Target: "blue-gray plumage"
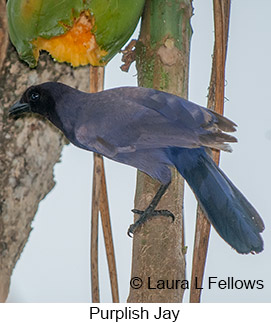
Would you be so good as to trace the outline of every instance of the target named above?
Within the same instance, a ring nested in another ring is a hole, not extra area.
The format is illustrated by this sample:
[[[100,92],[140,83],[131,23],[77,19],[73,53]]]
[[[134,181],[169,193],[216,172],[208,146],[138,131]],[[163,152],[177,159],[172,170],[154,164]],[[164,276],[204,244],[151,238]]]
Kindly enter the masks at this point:
[[[236,142],[236,138],[224,132],[234,132],[236,125],[231,121],[220,115],[177,96],[151,89],[136,87],[123,87],[92,94],[84,93],[60,83],[49,82],[37,86],[33,86],[26,90],[20,101],[10,109],[10,115],[16,115],[30,111],[47,117],[55,126],[59,128],[72,143],[81,148],[99,153],[113,160],[133,166],[161,182],[162,186],[151,208],[147,208],[145,212],[134,211],[142,215],[140,224],[148,218],[150,213],[160,212],[154,210],[159,200],[165,191],[171,180],[170,166],[175,166],[191,187],[211,223],[223,239],[240,253],[259,252],[263,250],[263,241],[260,235],[264,228],[263,222],[255,209],[220,169],[216,165],[206,152],[206,148],[212,148],[231,151],[228,142]],[[170,212],[164,210],[162,215],[173,216]],[[136,227],[130,226],[130,232],[134,232]]]

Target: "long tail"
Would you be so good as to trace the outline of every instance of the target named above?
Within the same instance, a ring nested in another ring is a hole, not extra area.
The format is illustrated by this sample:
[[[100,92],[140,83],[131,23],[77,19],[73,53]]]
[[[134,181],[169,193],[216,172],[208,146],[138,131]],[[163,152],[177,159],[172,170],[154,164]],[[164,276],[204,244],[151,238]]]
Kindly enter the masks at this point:
[[[244,196],[227,177],[216,165],[211,158],[206,152],[204,148],[192,149],[172,148],[170,151],[170,158],[178,170],[188,183],[195,194],[201,206],[205,212],[209,220],[221,237],[228,243],[238,252],[243,254],[252,253],[260,253],[263,249],[263,241],[260,234],[264,229],[264,224],[261,218],[257,212]]]

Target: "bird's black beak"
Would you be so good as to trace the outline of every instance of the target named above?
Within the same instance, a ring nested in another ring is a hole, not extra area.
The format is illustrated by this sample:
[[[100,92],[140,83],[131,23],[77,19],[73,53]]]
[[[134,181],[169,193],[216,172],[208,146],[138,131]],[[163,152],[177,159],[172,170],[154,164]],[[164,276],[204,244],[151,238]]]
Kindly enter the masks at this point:
[[[9,110],[9,116],[17,116],[22,114],[26,112],[31,112],[31,109],[29,104],[27,103],[16,102]]]

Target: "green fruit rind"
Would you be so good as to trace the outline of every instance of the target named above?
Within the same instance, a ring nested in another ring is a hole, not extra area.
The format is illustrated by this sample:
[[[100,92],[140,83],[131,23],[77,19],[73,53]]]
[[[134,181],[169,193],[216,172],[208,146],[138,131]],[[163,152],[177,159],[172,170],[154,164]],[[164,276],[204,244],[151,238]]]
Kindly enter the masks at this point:
[[[101,58],[101,65],[105,64],[118,52],[131,36],[136,26],[142,12],[145,0],[64,0],[60,1],[52,0],[9,0],[7,4],[7,11],[10,39],[16,48],[21,59],[28,63],[30,67],[35,67],[37,64],[34,54],[35,47],[31,42],[39,37],[49,39],[55,36],[64,34],[73,24],[75,19],[78,18],[83,11],[88,10],[94,16],[95,22],[92,32],[96,36],[96,41],[100,48],[107,51],[107,55]]]

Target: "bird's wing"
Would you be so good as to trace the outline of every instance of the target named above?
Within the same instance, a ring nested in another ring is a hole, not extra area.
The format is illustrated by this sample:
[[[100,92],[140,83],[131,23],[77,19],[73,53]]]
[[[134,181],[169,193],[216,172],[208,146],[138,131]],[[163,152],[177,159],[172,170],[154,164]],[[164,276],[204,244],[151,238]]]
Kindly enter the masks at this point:
[[[185,130],[185,138],[194,141],[195,145],[205,146],[222,150],[231,151],[230,146],[225,142],[237,142],[236,138],[223,132],[232,132],[236,131],[236,124],[230,120],[219,114],[182,98],[168,93],[150,89],[145,89],[141,88],[146,94],[141,96],[136,96],[135,101],[142,105],[159,113],[169,121],[172,126]],[[190,135],[192,130],[193,135],[191,138]],[[190,148],[190,146],[184,146],[181,147],[184,147]],[[177,131],[176,134],[180,132]]]
[[[145,149],[172,147],[174,146],[179,147],[194,148],[202,146],[211,147],[219,149],[230,150],[228,145],[224,142],[235,142],[235,138],[222,131],[235,131],[235,124],[229,120],[193,103],[176,96],[163,92],[142,88],[120,88],[100,93],[99,100],[92,104],[92,112],[82,115],[75,130],[75,135],[78,141],[87,149],[93,150],[112,158],[119,153]]]

